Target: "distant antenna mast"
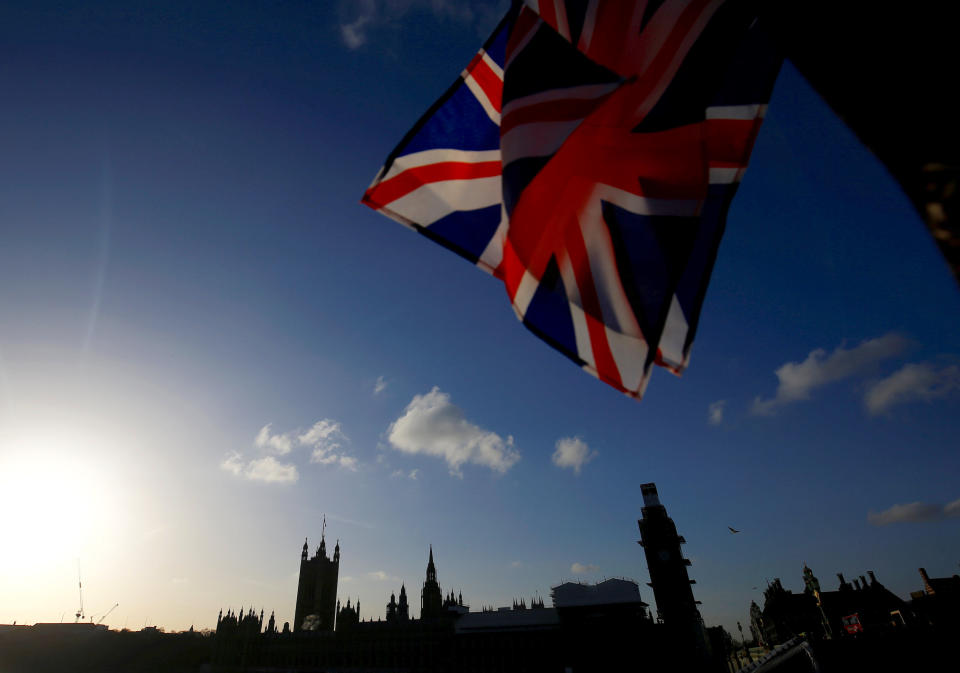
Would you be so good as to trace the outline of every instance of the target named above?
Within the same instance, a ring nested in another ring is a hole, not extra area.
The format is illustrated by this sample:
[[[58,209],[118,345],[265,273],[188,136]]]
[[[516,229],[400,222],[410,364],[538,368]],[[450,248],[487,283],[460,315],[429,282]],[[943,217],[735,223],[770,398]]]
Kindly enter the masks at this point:
[[[81,618],[86,618],[83,610],[82,587],[82,580],[80,570],[80,562],[78,558],[78,584],[79,592],[80,606],[78,610],[75,614],[76,622],[79,622]]]

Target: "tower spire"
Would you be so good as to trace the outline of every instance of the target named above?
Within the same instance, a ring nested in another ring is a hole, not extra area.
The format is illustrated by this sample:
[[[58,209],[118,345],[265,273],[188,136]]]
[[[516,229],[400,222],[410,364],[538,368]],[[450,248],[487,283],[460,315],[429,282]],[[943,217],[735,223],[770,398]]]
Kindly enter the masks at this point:
[[[436,572],[432,550],[432,545],[431,543],[428,564],[426,572],[426,578],[428,582],[436,582]]]

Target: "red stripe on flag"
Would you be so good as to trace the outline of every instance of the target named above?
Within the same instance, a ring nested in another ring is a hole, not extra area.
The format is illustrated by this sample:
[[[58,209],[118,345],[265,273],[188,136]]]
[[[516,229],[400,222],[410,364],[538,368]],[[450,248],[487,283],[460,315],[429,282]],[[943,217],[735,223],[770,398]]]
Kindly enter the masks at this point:
[[[587,323],[596,371],[601,379],[621,389],[623,388],[618,368],[608,343],[601,305],[594,282],[592,269],[579,223],[574,220],[565,226],[563,240],[575,276],[581,303]]]
[[[494,108],[499,112],[501,111],[501,103],[503,83],[501,78],[494,72],[483,58],[482,53],[478,53],[469,64],[466,69],[483,91]]]
[[[512,305],[514,300],[525,270],[524,264],[520,259],[517,254],[509,239],[505,239],[503,246],[503,254],[501,262],[498,267],[494,270],[494,276],[501,279],[504,283],[510,300]]]
[[[593,32],[593,37],[586,55],[593,60],[606,67],[622,75],[628,75],[635,74],[621,72],[621,65],[623,58],[623,53],[628,40],[634,40],[639,38],[628,34],[628,30],[635,11],[641,11],[634,2],[623,2],[611,3],[602,3],[597,7]]]
[[[726,161],[744,165],[748,162],[754,141],[762,121],[759,117],[755,119],[741,120],[711,119],[706,121],[706,143],[708,156],[715,161]]]
[[[554,4],[554,0],[539,0],[538,5],[540,18],[556,30],[557,28],[557,23],[556,10]]]
[[[441,162],[408,169],[390,179],[380,183],[368,190],[363,199],[380,207],[385,206],[426,184],[443,181],[475,179],[498,176],[501,172],[501,164],[498,160],[474,163],[458,162]]]
[[[752,146],[759,120],[753,119],[744,120],[710,119],[705,122],[706,154],[712,161],[723,161],[741,164],[747,164]]]

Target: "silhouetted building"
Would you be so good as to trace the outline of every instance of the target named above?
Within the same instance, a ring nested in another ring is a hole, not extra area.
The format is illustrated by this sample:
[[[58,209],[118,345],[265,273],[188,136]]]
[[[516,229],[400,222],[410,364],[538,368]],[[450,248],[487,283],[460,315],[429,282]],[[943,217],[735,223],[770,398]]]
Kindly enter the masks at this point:
[[[696,582],[688,577],[687,568],[692,563],[683,557],[680,546],[687,541],[677,533],[676,526],[659,500],[656,485],[652,483],[641,484],[641,492],[643,497],[642,518],[638,522],[641,535],[640,543],[644,549],[659,617],[668,628],[674,631],[690,650],[694,651],[697,658],[705,659],[710,656],[704,625],[690,586]]]
[[[863,576],[850,583],[838,572],[839,585],[837,591],[824,591],[812,570],[803,564],[804,592],[796,594],[784,588],[779,578],[770,583],[764,593],[765,601],[762,611],[755,603],[751,603],[751,630],[765,646],[772,647],[784,643],[796,636],[836,639],[851,637],[864,633],[878,634],[905,625],[910,618],[906,604],[877,580],[873,571],[868,572],[870,580]]]
[[[646,609],[648,605],[641,600],[637,583],[631,580],[616,578],[611,578],[596,584],[587,584],[576,582],[566,582],[551,589],[551,597],[555,608],[570,608],[601,605],[606,607],[617,606],[628,606],[632,609],[636,609],[645,618],[649,618]],[[541,598],[539,606],[544,606]]]
[[[421,596],[420,619],[411,619],[405,585],[386,602],[386,619],[362,620],[358,604],[348,599],[344,606],[335,600],[339,555],[339,545],[332,560],[327,558],[324,539],[313,558],[308,559],[306,543],[303,550],[294,631],[259,633],[263,615],[241,638],[234,628],[223,629],[212,664],[216,671],[271,669],[295,671],[350,670],[505,672],[523,671],[551,673],[618,670],[630,660],[652,670],[705,670],[709,667],[707,639],[690,586],[676,528],[657,499],[655,486],[644,485],[643,517],[639,522],[654,591],[664,620],[655,623],[634,581],[614,578],[595,584],[565,583],[552,588],[553,607],[545,607],[543,598],[515,598],[512,606],[471,612],[460,591],[442,592],[431,545]]]
[[[409,621],[409,607],[406,590],[405,589],[405,584],[402,584],[397,609],[397,613],[398,621],[403,622]]]
[[[397,604],[395,594],[392,593],[389,602],[386,607],[386,621],[389,623],[394,623],[398,621]]]
[[[433,554],[431,544],[430,548],[429,559],[426,571],[426,578],[422,589],[421,598],[421,608],[420,619],[424,620],[437,619],[443,614],[443,601],[442,592],[437,580]]]
[[[862,575],[851,584],[845,581],[843,575],[838,573],[839,587],[837,591],[816,591],[815,593],[822,616],[825,636],[832,638],[840,638],[865,633],[881,633],[892,628],[905,626],[907,619],[907,607],[904,601],[891,592],[877,580],[873,571],[869,571],[870,582]]]
[[[337,604],[336,629],[338,633],[349,631],[356,628],[360,621],[359,616],[360,605],[358,600],[355,606],[351,606],[350,598],[342,609],[339,600]]]
[[[332,559],[328,557],[325,542],[325,519],[321,542],[313,558],[308,558],[309,549],[306,538],[302,549],[294,625],[294,632],[305,630],[330,632],[334,630],[336,616],[338,575],[340,556],[339,542],[337,542]]]
[[[820,634],[823,629],[823,619],[818,604],[816,595],[810,590],[797,594],[784,588],[780,579],[776,577],[764,590],[764,606],[760,617],[751,613],[751,624],[759,633],[761,642],[769,647],[784,643],[796,636],[809,633]]]
[[[750,610],[750,624],[749,629],[753,639],[759,646],[769,646],[765,637],[764,630],[764,622],[762,610],[755,601],[751,601]]]
[[[222,610],[218,616],[216,632],[228,636],[241,635],[246,636],[259,634],[262,630],[263,616],[263,611],[262,609],[258,617],[252,609],[247,610],[246,615],[242,608],[238,616],[228,609],[227,616],[224,616]]]
[[[273,670],[301,671],[340,670],[364,670],[483,673],[524,671],[550,673],[618,670],[641,650],[644,663],[657,671],[677,662],[680,643],[662,633],[667,627],[654,624],[640,596],[636,582],[612,578],[596,585],[567,583],[553,588],[554,607],[545,607],[542,598],[514,600],[514,606],[471,613],[459,593],[449,592],[444,599],[449,603],[438,618],[400,620],[400,603],[394,595],[387,607],[394,618],[373,621],[360,619],[358,606],[351,602],[338,606],[335,633],[303,631],[277,635],[257,632],[257,622],[252,623],[250,637],[242,637],[233,630],[220,630],[212,666],[214,671]]]
[[[272,610],[265,633],[270,634],[276,634],[278,631],[276,624],[275,616]]]
[[[954,627],[960,624],[960,577],[956,573],[950,577],[936,578],[929,577],[925,568],[918,568],[923,584],[923,590],[911,592],[911,610],[919,622],[925,626],[944,627]]]

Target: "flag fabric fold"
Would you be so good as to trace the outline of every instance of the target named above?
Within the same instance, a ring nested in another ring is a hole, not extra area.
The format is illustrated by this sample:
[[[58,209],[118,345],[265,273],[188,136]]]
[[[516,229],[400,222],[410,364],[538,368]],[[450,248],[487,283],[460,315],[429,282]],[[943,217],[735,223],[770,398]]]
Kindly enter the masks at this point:
[[[516,315],[532,332],[602,380],[634,398],[642,396],[654,363],[679,375],[687,367],[692,341],[729,206],[746,167],[781,62],[767,41],[753,3],[736,0],[671,0],[628,2],[609,0],[529,0],[514,6],[450,89],[424,115],[390,155],[362,199],[365,204],[437,241],[503,281]]]

